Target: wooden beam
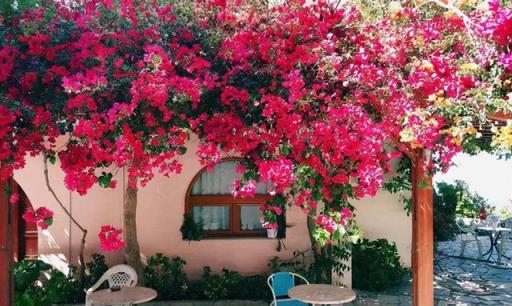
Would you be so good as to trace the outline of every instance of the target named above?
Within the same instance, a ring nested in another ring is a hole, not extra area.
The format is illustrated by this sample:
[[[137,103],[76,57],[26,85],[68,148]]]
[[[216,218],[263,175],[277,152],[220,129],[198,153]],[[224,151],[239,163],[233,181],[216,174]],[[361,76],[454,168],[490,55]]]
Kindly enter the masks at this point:
[[[490,120],[494,120],[497,121],[504,122],[508,120],[512,120],[512,114],[508,113],[506,114],[502,112],[496,112],[494,113],[490,113],[485,116]]]
[[[413,287],[413,306],[433,306],[434,302],[433,276],[433,197],[432,178],[427,170],[424,155],[424,150],[416,150],[415,151],[415,162],[413,165],[412,175],[413,221],[412,261]]]

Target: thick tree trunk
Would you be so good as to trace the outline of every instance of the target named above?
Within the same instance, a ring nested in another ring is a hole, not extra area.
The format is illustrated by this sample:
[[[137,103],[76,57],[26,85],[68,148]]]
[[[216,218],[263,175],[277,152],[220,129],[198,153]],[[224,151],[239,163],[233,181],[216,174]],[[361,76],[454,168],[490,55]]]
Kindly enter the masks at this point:
[[[125,257],[127,264],[134,268],[136,270],[138,277],[138,285],[144,285],[144,266],[141,259],[140,253],[140,249],[137,236],[136,214],[137,204],[137,188],[133,188],[129,186],[126,189],[126,194],[124,200],[124,230],[125,252]]]
[[[314,257],[316,269],[314,269],[315,274],[314,276],[314,280],[309,280],[318,283],[332,283],[332,265],[326,265],[326,258],[332,257],[332,247],[328,245],[321,247],[316,241],[313,236],[313,231],[316,226],[315,216],[307,215],[307,221],[308,231]]]

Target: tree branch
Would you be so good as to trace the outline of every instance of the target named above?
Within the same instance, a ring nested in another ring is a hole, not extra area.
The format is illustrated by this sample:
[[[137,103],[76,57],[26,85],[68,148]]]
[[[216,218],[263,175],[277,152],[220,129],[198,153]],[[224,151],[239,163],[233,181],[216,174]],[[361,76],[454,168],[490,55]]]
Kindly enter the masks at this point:
[[[76,226],[83,232],[87,232],[87,230],[80,225],[77,221],[71,214],[67,208],[65,207],[63,203],[58,197],[53,189],[50,184],[48,172],[48,159],[46,153],[43,153],[44,159],[44,172],[46,184],[48,190],[52,195],[62,209],[69,217]]]
[[[44,161],[44,173],[46,185],[49,192],[50,192],[61,208],[74,224],[79,228],[82,233],[81,244],[80,242],[79,260],[80,264],[79,271],[80,282],[83,287],[85,280],[85,261],[84,254],[87,231],[84,227],[79,224],[78,222],[72,215],[59,198],[54,190],[50,184],[48,170],[48,157],[46,153],[43,153]]]

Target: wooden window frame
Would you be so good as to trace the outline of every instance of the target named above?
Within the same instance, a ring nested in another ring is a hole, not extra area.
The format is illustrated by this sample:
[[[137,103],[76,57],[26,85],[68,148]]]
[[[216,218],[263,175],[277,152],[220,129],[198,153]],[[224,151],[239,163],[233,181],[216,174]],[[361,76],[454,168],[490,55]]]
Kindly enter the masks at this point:
[[[246,237],[267,237],[266,229],[256,230],[242,230],[240,222],[241,212],[241,206],[250,205],[259,206],[264,205],[272,196],[259,194],[252,198],[235,198],[231,195],[191,195],[193,187],[202,174],[206,171],[206,168],[202,168],[193,178],[187,190],[185,204],[185,213],[192,213],[192,208],[195,206],[225,206],[230,208],[229,229],[227,230],[204,230],[205,238],[224,238],[237,237],[241,238]],[[241,159],[231,158],[220,160],[220,163],[227,161],[238,161]]]

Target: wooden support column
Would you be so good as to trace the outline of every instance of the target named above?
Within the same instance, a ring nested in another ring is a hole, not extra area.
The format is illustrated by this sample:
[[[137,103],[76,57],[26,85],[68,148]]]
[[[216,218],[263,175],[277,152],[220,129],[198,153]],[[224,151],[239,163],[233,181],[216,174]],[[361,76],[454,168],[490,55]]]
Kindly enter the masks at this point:
[[[12,305],[13,292],[12,271],[13,258],[12,241],[12,212],[6,191],[7,183],[0,183],[0,305]]]
[[[414,155],[412,174],[413,224],[412,258],[413,290],[413,306],[433,306],[434,302],[433,277],[433,197],[432,178],[426,168],[426,163],[424,154],[424,150],[416,149]]]

